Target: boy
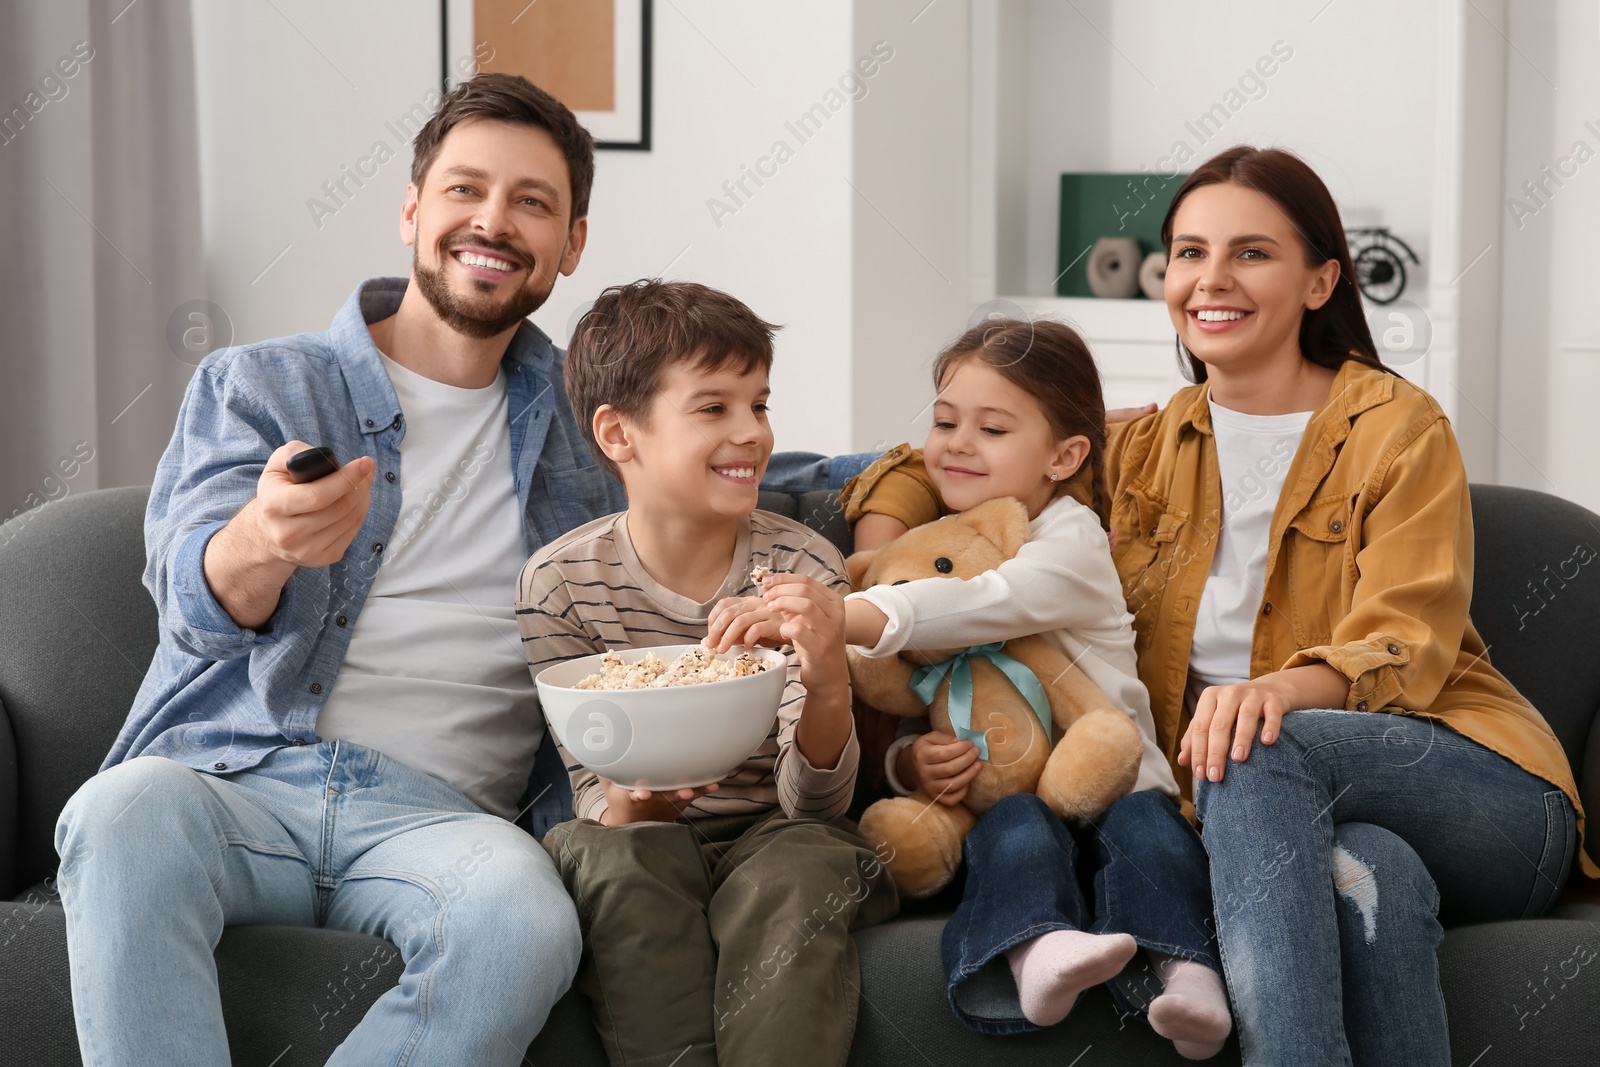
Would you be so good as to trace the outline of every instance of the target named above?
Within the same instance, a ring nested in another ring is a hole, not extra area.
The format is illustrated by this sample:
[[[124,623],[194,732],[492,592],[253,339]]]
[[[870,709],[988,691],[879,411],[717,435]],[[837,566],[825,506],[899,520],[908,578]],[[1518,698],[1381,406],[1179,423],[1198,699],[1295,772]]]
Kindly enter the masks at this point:
[[[532,556],[519,579],[517,613],[530,670],[605,649],[699,642],[714,608],[729,597],[761,595],[774,619],[767,637],[793,646],[783,702],[773,731],[740,768],[718,785],[668,794],[629,790],[596,776],[563,751],[572,779],[575,820],[552,829],[543,842],[578,906],[585,944],[578,980],[613,1065],[843,1063],[854,1031],[859,966],[849,930],[888,919],[898,908],[894,889],[878,857],[840,821],[851,799],[858,758],[844,650],[842,594],[850,589],[839,554],[825,539],[794,522],[755,510],[759,483],[774,444],[766,413],[773,329],[737,300],[702,285],[643,281],[607,290],[576,328],[567,359],[565,388],[597,461],[621,477],[629,510],[580,527]],[[784,572],[757,588],[750,576],[757,566]]]

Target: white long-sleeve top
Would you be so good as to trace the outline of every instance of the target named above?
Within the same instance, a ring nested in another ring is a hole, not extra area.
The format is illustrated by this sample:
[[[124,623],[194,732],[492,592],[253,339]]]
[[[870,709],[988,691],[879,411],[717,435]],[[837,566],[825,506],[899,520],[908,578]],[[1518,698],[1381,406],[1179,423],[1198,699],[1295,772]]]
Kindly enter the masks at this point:
[[[946,649],[992,643],[1035,634],[1043,636],[1086,673],[1139,728],[1145,745],[1135,790],[1154,789],[1176,798],[1179,791],[1167,760],[1158,747],[1146,689],[1138,676],[1134,632],[1105,533],[1092,509],[1065,495],[1054,500],[1030,523],[1030,538],[1013,558],[971,579],[932,577],[895,585],[878,586],[848,596],[869,600],[889,618],[879,642],[871,648],[857,647],[861,655],[885,659],[907,648]]]

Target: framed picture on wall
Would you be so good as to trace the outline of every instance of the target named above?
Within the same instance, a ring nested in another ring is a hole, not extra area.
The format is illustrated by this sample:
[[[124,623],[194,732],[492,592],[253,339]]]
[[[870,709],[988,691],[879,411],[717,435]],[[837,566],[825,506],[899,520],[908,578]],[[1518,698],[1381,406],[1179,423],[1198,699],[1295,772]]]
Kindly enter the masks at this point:
[[[651,129],[651,51],[652,0],[442,0],[442,65],[445,90],[478,71],[520,74],[566,104],[594,137],[599,149],[649,150]]]

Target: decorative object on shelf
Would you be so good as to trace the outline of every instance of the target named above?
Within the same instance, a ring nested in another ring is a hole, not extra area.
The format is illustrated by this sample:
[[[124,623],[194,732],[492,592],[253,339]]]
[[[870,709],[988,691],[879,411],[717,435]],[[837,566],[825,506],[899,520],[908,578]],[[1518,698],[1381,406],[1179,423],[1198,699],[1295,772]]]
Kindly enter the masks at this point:
[[[1091,248],[1103,235],[1136,239],[1144,252],[1161,248],[1160,226],[1174,194],[1188,175],[1181,173],[1170,175],[1148,171],[1137,173],[1067,173],[1061,174],[1055,296],[1086,297],[1096,295],[1089,285],[1088,262]],[[1137,277],[1138,262],[1135,258],[1134,272]],[[1140,295],[1136,287],[1130,296]]]
[[[1417,255],[1403,240],[1391,233],[1387,227],[1364,227],[1347,230],[1358,287],[1365,299],[1377,304],[1389,304],[1398,298],[1404,290],[1407,278],[1404,262],[1407,257],[1414,265],[1421,265]]]
[[[496,71],[522,75],[566,104],[594,137],[598,149],[650,150],[651,126],[652,0],[545,0],[536,4],[521,0],[442,0],[442,57],[446,91],[476,71]]]
[[[1139,290],[1139,267],[1141,256],[1138,239],[1130,237],[1102,237],[1094,245],[1088,257],[1088,283],[1093,295],[1102,298],[1127,298],[1135,296]]]
[[[1155,251],[1148,254],[1143,260],[1138,275],[1139,285],[1145,296],[1151,300],[1164,301],[1164,280],[1167,267],[1167,257],[1165,252]]]

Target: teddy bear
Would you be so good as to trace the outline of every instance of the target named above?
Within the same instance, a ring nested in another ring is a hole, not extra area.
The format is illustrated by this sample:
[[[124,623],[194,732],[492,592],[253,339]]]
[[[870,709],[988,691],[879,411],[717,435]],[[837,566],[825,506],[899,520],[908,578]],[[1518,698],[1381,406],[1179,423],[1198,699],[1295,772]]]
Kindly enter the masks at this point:
[[[948,885],[960,865],[963,841],[979,816],[1003,798],[1022,791],[1035,792],[1061,817],[1079,824],[1091,823],[1135,785],[1144,744],[1139,729],[1084,672],[1043,636],[1029,636],[975,649],[906,649],[897,657],[868,658],[849,648],[850,679],[857,696],[881,712],[908,717],[927,715],[934,729],[969,739],[978,746],[983,766],[959,804],[949,806],[922,792],[877,801],[866,810],[859,824],[861,835],[884,857],[900,893],[909,898],[928,897]],[[846,563],[855,590],[931,577],[972,578],[1014,556],[1029,537],[1026,508],[1016,499],[1000,498],[908,531],[881,549],[856,553]]]

